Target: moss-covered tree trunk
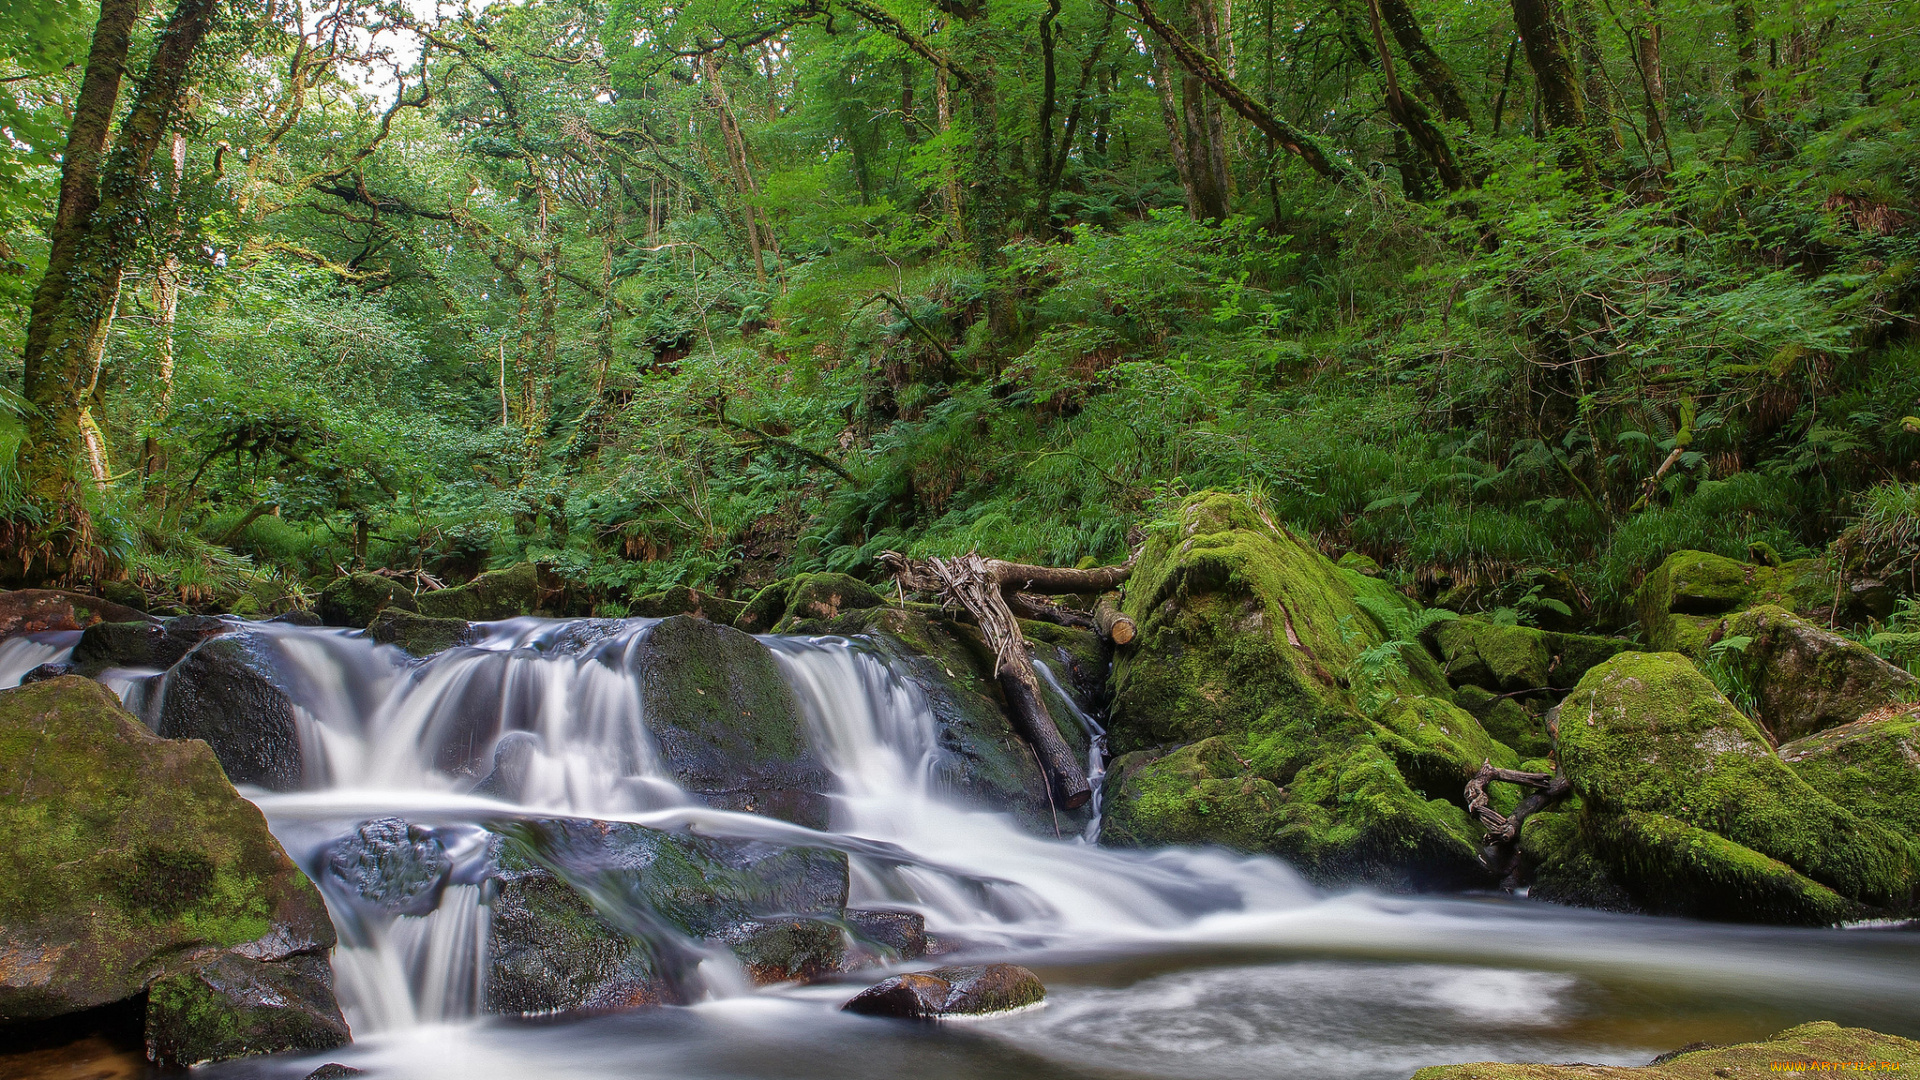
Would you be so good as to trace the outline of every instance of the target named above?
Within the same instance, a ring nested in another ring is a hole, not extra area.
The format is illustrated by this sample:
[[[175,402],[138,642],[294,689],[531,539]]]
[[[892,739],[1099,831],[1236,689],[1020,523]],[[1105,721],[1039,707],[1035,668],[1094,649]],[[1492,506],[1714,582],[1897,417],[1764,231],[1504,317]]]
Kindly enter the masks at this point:
[[[1581,133],[1587,122],[1584,96],[1572,65],[1563,47],[1551,0],[1512,0],[1516,28],[1523,42],[1529,64],[1535,76],[1538,98],[1546,128],[1561,141],[1561,162],[1570,170],[1584,173],[1591,172],[1591,159]]]
[[[33,296],[24,356],[23,395],[33,408],[19,462],[22,485],[40,520],[13,523],[8,536],[13,573],[28,580],[67,578],[98,570],[90,520],[83,499],[81,470],[87,460],[82,424],[85,396],[95,385],[95,370],[125,270],[140,232],[152,158],[174,121],[187,89],[191,61],[212,24],[220,0],[180,0],[157,41],[115,146],[108,155],[108,136],[138,11],[136,0],[103,0],[66,150],[57,213],[49,235],[48,267]]]

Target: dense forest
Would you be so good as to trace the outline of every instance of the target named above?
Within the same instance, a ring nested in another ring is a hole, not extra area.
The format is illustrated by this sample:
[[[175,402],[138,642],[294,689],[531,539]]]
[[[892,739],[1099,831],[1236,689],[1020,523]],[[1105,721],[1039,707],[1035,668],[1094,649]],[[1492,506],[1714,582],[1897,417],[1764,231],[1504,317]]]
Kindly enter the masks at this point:
[[[1857,584],[1911,579],[1920,556],[1920,284],[1919,35],[1903,4],[1674,0],[796,0],[786,3],[559,0],[434,7],[341,0],[25,0],[0,10],[1,503],[9,582],[90,587],[159,611],[267,613],[305,606],[340,572],[371,568],[423,590],[523,561],[545,563],[605,615],[672,584],[740,597],[792,571],[836,570],[880,581],[879,552],[966,552],[1065,566],[1115,561],[1193,490],[1234,489],[1332,554],[1358,553],[1429,604],[1631,631],[1633,589],[1674,550],[1785,558],[1836,550]]]

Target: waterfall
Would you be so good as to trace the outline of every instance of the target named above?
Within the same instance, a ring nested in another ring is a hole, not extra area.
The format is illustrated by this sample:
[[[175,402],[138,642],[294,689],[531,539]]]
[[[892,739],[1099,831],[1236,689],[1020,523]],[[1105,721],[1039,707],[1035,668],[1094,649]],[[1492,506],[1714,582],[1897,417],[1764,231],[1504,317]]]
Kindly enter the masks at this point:
[[[19,635],[0,640],[0,688],[16,687],[27,673],[44,664],[65,662],[70,656],[81,635],[77,630]]]

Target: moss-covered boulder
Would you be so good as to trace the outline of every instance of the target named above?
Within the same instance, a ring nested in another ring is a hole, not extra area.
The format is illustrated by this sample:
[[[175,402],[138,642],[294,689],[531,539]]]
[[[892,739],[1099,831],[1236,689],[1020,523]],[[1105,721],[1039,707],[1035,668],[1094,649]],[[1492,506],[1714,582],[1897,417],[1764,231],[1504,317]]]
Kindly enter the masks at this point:
[[[937,1020],[945,1017],[986,1015],[1034,1006],[1045,998],[1045,988],[1033,972],[1021,966],[1001,963],[980,966],[948,967],[894,976],[861,992],[843,1006],[844,1011],[863,1015],[915,1020]]]
[[[1912,839],[1857,817],[1810,787],[1776,756],[1764,734],[1734,708],[1685,656],[1628,652],[1602,664],[1588,674],[1559,707],[1555,727],[1560,761],[1580,800],[1579,847],[1597,857],[1642,908],[1731,919],[1823,923],[1863,909],[1903,911],[1914,903],[1920,853]]]
[[[357,572],[336,578],[323,587],[314,611],[326,625],[355,628],[367,627],[379,613],[390,608],[406,611],[419,611],[412,589],[391,578],[366,572]]]
[[[433,617],[397,608],[387,608],[376,615],[367,628],[368,636],[378,643],[396,646],[414,657],[424,658],[457,646],[472,645],[478,636],[471,623],[462,619]]]
[[[300,789],[305,778],[299,715],[278,671],[271,641],[258,634],[242,632],[210,639],[197,646],[166,675],[155,729],[166,738],[203,740],[211,747],[231,782],[287,791]]]
[[[1633,646],[1624,640],[1540,630],[1532,627],[1498,624],[1470,617],[1439,623],[1430,634],[1449,681],[1456,686],[1474,686],[1500,693],[1516,693],[1572,687],[1594,665]]]
[[[236,794],[210,749],[202,742],[159,739],[123,710],[108,689],[88,680],[69,676],[0,693],[0,829],[9,839],[0,848],[0,1023],[54,1017],[148,994],[148,1043],[162,1060],[189,1063],[247,1053],[323,1048],[345,1042],[348,1034],[333,999],[326,954],[336,939],[319,894],[274,840],[259,810]]]
[[[1126,610],[1141,627],[1135,642],[1115,656],[1110,732],[1116,752],[1143,751],[1111,771],[1106,797],[1111,843],[1210,842],[1283,855],[1316,880],[1400,889],[1444,888],[1480,883],[1479,832],[1461,808],[1464,785],[1484,759],[1512,767],[1520,760],[1450,700],[1445,676],[1417,638],[1417,609],[1383,582],[1334,566],[1307,543],[1270,523],[1242,498],[1207,492],[1186,502],[1172,526],[1150,539],[1128,584]]]
[[[1651,648],[1697,654],[1719,615],[1762,604],[1773,604],[1791,612],[1804,613],[1831,606],[1835,589],[1831,566],[1822,559],[1802,559],[1775,566],[1757,562],[1742,563],[1708,552],[1682,551],[1671,555],[1647,577],[1636,594],[1635,605],[1644,638]]]
[[[140,622],[151,621],[145,612],[88,595],[57,590],[26,589],[0,592],[0,639],[19,634],[83,630],[100,622]]]
[[[1779,607],[1762,604],[1731,615],[1709,633],[1708,642],[1743,641],[1741,649],[1721,649],[1716,660],[1738,674],[1753,696],[1757,719],[1777,742],[1786,742],[1858,719],[1868,712],[1896,702],[1920,700],[1920,679],[1883,659],[1862,644],[1822,628]]]
[[[415,599],[417,610],[426,616],[475,622],[494,621],[525,616],[560,616],[568,614],[565,584],[538,564],[527,563],[481,574],[464,585],[419,594]]]
[[[1847,1028],[1823,1020],[1788,1029],[1762,1041],[1723,1047],[1691,1047],[1658,1057],[1649,1066],[1628,1066],[1476,1063],[1427,1067],[1416,1072],[1412,1080],[1716,1080],[1784,1073],[1816,1074],[1836,1071],[1869,1073],[1910,1071],[1920,1060],[1920,1043],[1862,1028]]]
[[[734,620],[735,627],[750,633],[821,633],[820,625],[839,617],[844,612],[880,607],[886,602],[872,586],[844,574],[832,573],[814,573],[799,575],[767,586],[760,590]]]
[[[823,829],[832,778],[809,746],[798,702],[768,649],[742,631],[681,614],[652,626],[636,650],[646,721],[666,765],[681,787],[719,808],[749,811]]]
[[[1780,746],[1779,757],[1812,788],[1861,818],[1879,823],[1911,837],[1920,837],[1920,706],[1891,708]]]
[[[629,824],[549,818],[499,826],[491,873],[498,894],[492,905],[487,1008],[496,1013],[537,1013],[687,1002],[701,991],[697,968],[711,946],[733,948],[743,967],[772,981],[826,974],[845,956],[844,935],[833,925],[847,902],[847,868],[844,854],[823,849],[690,836]]]
[[[628,606],[627,613],[630,617],[661,618],[685,614],[730,626],[748,607],[747,602],[717,597],[683,585],[669,589],[636,597]]]
[[[1496,694],[1477,685],[1467,684],[1458,688],[1453,695],[1453,702],[1476,719],[1491,738],[1511,748],[1523,759],[1548,757],[1552,751],[1551,738],[1542,715],[1537,715],[1516,695]]]

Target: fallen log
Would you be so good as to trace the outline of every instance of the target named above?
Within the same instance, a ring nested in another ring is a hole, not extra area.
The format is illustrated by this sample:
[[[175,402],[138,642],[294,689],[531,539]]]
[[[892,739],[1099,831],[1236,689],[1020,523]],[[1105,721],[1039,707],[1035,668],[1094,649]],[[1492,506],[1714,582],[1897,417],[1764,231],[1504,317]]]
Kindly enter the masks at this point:
[[[1097,630],[1116,645],[1125,645],[1131,642],[1136,635],[1137,629],[1135,622],[1121,611],[1113,594],[1101,595],[1094,608],[1092,621]]]
[[[952,559],[910,559],[896,552],[883,552],[879,558],[905,590],[939,595],[942,602],[962,608],[974,617],[996,658],[994,674],[1003,691],[1016,729],[1033,746],[1057,807],[1075,809],[1089,802],[1092,791],[1080,762],[1060,734],[1048,710],[1014,610],[1062,612],[1061,608],[1019,594],[1105,593],[1128,577],[1133,564],[1084,570],[1033,566],[989,559],[972,552]]]

